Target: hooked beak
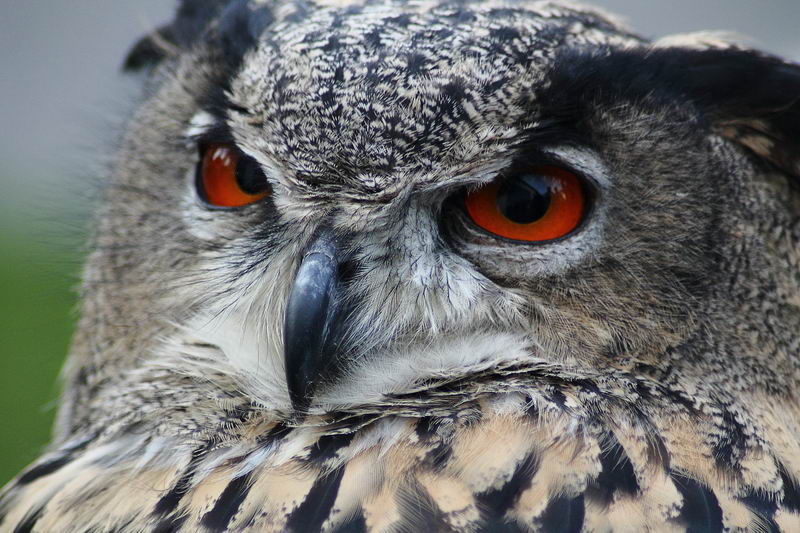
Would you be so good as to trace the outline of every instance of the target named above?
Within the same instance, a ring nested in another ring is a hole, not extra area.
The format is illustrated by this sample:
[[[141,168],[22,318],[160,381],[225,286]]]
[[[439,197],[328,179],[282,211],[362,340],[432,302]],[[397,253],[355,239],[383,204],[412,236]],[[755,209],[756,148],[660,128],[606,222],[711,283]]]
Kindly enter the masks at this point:
[[[335,362],[339,299],[338,288],[338,252],[333,234],[329,229],[318,231],[303,257],[290,294],[284,320],[284,355],[286,376],[290,398],[295,411],[303,411],[308,407],[316,387]]]

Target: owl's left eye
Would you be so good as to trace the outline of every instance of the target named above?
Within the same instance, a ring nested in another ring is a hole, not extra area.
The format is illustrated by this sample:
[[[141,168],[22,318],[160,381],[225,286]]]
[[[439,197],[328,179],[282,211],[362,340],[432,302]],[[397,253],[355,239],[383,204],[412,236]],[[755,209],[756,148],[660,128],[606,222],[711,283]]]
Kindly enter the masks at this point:
[[[242,155],[232,146],[224,144],[209,144],[201,148],[201,160],[198,166],[196,182],[199,196],[208,204],[215,207],[232,208],[240,207],[251,204],[269,196],[271,188],[259,164],[252,158]]]
[[[476,225],[493,234],[509,239],[528,242],[541,242],[554,240],[570,234],[578,227],[585,216],[587,202],[585,189],[580,178],[575,174],[563,168],[552,166],[534,166],[519,168],[499,179],[467,194],[465,200],[466,211]]]

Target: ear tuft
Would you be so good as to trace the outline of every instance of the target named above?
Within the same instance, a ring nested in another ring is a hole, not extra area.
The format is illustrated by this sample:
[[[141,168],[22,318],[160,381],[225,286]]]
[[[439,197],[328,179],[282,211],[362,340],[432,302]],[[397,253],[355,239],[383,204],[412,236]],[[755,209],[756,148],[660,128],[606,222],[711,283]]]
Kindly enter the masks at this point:
[[[709,50],[697,53],[685,65],[685,77],[684,88],[710,115],[717,131],[724,136],[737,142],[791,175],[800,177],[800,65],[789,63],[779,58],[752,51],[731,48],[724,50]]]
[[[199,40],[205,32],[210,24],[229,2],[229,0],[182,0],[173,22],[161,27],[140,39],[129,52],[122,67],[126,71],[137,71],[157,64],[166,58],[176,54],[180,50],[189,48]]]
[[[166,58],[174,54],[176,50],[175,39],[170,25],[166,25],[143,37],[136,43],[128,53],[123,64],[123,70],[127,72],[134,72],[159,63]]]

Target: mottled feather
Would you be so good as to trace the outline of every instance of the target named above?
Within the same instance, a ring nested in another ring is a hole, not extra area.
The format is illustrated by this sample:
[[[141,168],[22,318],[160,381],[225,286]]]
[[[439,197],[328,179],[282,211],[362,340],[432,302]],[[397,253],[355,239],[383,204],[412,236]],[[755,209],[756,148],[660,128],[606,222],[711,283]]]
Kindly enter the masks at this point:
[[[602,12],[565,2],[465,1],[277,2],[257,0],[184,0],[174,20],[137,44],[125,65],[148,70],[144,103],[131,121],[106,184],[82,288],[82,317],[65,371],[65,389],[52,446],[0,493],[0,531],[115,532],[693,531],[800,531],[800,211],[800,66],[702,35],[650,43]],[[532,163],[566,167],[582,178],[589,208],[573,233],[535,245],[499,237],[477,226],[463,207],[465,194]],[[322,235],[335,245],[335,318],[319,352],[330,356],[298,402],[286,377],[285,322],[298,273]],[[198,152],[209,145],[230,146],[269,182],[270,196],[240,209],[215,209],[198,194]]]

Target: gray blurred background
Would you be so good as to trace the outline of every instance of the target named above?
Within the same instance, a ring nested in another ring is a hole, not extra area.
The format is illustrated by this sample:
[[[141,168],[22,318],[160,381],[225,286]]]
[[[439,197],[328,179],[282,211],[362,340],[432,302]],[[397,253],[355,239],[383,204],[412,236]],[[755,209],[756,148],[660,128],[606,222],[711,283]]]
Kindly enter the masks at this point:
[[[125,52],[138,36],[169,18],[175,2],[168,0],[138,0],[131,2],[100,0],[4,0],[0,20],[0,280],[0,456],[0,485],[39,453],[46,442],[58,392],[56,377],[66,352],[75,317],[73,288],[77,286],[84,238],[94,188],[124,118],[137,93],[137,80],[118,74]],[[656,37],[671,33],[707,29],[730,30],[752,38],[752,45],[800,61],[800,0],[676,0],[658,2],[639,0],[605,0],[592,2],[625,17],[642,35]]]

